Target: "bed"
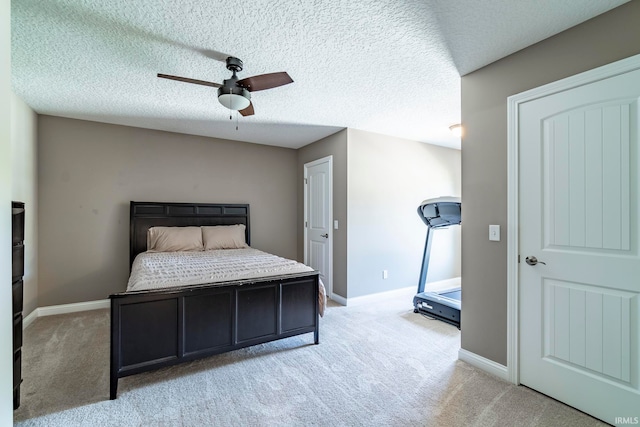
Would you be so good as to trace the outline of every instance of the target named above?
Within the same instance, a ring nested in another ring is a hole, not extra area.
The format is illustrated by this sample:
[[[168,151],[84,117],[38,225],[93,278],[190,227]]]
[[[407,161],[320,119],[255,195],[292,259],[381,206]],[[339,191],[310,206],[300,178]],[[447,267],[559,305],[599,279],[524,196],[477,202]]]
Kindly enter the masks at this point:
[[[218,281],[175,286],[153,285],[151,289],[133,290],[110,295],[111,315],[110,398],[116,399],[119,378],[246,347],[302,334],[314,333],[313,343],[319,344],[320,290],[318,271],[297,271],[293,269],[284,274],[271,272],[267,277],[242,277]],[[147,251],[148,229],[155,227],[184,227],[243,226],[246,243],[250,245],[250,217],[248,204],[219,204],[130,202],[130,267],[139,254]]]

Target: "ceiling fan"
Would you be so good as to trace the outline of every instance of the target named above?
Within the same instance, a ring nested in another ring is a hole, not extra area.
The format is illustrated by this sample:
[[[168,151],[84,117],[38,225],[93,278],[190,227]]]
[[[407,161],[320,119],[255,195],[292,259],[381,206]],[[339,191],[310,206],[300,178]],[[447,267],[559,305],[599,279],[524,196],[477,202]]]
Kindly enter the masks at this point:
[[[233,57],[226,57],[226,68],[234,73],[230,79],[223,80],[223,84],[177,76],[162,74],[157,74],[157,77],[218,88],[218,99],[220,103],[231,110],[238,110],[244,116],[249,116],[254,114],[253,104],[251,102],[251,92],[269,89],[285,85],[294,82],[286,72],[280,72],[257,75],[239,80],[236,73],[242,71],[243,67],[243,63],[240,59]]]

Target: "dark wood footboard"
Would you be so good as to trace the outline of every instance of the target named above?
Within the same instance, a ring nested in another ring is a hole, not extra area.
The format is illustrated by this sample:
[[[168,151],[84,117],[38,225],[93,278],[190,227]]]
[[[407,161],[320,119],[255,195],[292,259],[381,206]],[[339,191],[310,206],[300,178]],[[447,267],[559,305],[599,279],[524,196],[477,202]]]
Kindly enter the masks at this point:
[[[110,296],[111,304],[111,344],[110,399],[116,399],[119,378],[283,338],[313,332],[315,345],[319,343],[318,272],[308,274],[266,279],[165,290],[114,294]]]

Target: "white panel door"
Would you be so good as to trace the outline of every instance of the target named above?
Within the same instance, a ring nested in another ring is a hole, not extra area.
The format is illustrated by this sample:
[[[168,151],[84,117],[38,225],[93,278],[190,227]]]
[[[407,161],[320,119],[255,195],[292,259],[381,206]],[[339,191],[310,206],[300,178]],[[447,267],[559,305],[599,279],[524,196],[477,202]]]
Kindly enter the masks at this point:
[[[309,163],[305,164],[305,264],[320,272],[320,277],[326,289],[328,297],[332,295],[332,225],[333,221],[332,214],[332,157],[331,156]]]
[[[523,103],[519,111],[519,191],[520,257],[519,278],[520,346],[520,382],[614,425],[640,416],[640,270],[638,204],[639,154],[638,150],[639,124],[640,70],[629,72]],[[539,263],[530,266],[525,257],[536,257]]]

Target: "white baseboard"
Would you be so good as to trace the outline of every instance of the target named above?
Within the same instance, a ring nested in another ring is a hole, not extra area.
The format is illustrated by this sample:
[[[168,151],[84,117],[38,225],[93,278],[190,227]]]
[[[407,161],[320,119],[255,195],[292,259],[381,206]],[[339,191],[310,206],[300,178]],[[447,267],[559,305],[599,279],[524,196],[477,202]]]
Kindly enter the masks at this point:
[[[385,301],[392,297],[408,294],[412,297],[415,293],[415,286],[403,288],[357,297],[347,299],[347,306],[355,306],[368,304]]]
[[[40,317],[86,311],[108,308],[110,307],[110,302],[109,298],[104,300],[90,301],[86,302],[40,307],[37,308],[23,319],[23,329],[30,325],[34,320]]]
[[[344,306],[355,306],[369,304],[384,301],[392,297],[402,295],[413,295],[415,292],[414,286],[410,287],[392,290],[358,297],[346,298],[343,297],[334,293],[330,297],[330,299]]]
[[[470,364],[471,365],[500,378],[506,381],[509,381],[508,368],[503,365],[473,353],[461,348],[458,353],[458,359]]]
[[[38,316],[38,310],[37,308],[34,310],[28,315],[23,319],[23,330],[33,322]]]
[[[332,293],[330,297],[331,300],[340,304],[344,306],[346,306],[348,301],[346,300],[348,299],[334,293]]]

